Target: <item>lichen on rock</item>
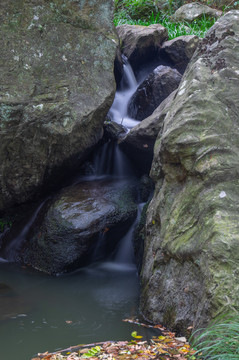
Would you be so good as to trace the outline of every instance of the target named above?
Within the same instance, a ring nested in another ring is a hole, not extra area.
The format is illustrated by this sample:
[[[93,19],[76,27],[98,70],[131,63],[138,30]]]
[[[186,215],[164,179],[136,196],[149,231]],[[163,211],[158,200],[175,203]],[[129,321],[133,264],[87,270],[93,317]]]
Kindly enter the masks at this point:
[[[115,86],[113,70],[117,39],[113,25],[113,1],[83,1],[55,0],[50,1],[4,0],[1,4],[0,15],[1,45],[0,127],[1,142],[0,147],[0,210],[4,208],[33,198],[43,185],[55,176],[59,178],[67,171],[81,162],[85,155],[101,138],[103,123],[114,96]]]
[[[152,321],[159,322],[166,321],[172,328],[183,331],[190,325],[197,328],[205,325],[218,314],[239,306],[239,289],[237,280],[239,255],[238,247],[239,235],[239,207],[238,116],[239,48],[239,11],[231,11],[223,17],[210,29],[195,53],[183,77],[172,106],[165,118],[162,136],[156,140],[151,175],[156,184],[156,190],[147,212],[145,252],[141,276],[142,284],[141,309],[146,317]]]

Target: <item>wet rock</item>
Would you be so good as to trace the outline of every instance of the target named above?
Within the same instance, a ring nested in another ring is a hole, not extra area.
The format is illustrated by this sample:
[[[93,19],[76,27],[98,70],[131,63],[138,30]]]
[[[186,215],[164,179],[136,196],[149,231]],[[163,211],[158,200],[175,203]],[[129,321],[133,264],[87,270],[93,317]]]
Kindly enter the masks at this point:
[[[21,261],[32,266],[37,269],[52,274],[56,274],[72,270],[87,263],[91,259],[99,239],[102,238],[108,253],[112,251],[117,242],[125,233],[137,215],[137,207],[134,201],[136,194],[136,183],[129,184],[124,181],[103,181],[97,181],[85,182],[65,189],[59,193],[41,214],[38,223],[29,235],[28,239],[20,255]]]
[[[113,1],[101,0],[86,2],[82,0],[77,1],[63,0],[44,1],[26,0],[18,1],[10,0],[1,2],[0,15],[0,30],[2,35],[0,39],[1,55],[0,67],[1,71],[0,106],[0,210],[17,203],[21,203],[36,196],[45,184],[54,186],[82,161],[103,135],[103,123],[113,100],[115,85],[113,71],[117,40],[113,24]]]
[[[152,180],[148,175],[144,174],[140,179],[139,189],[140,197],[140,201],[142,202],[146,202],[152,194],[154,189],[154,184]]]
[[[132,97],[129,103],[128,108],[128,112],[130,117],[137,120],[141,120],[145,119],[152,114],[155,109],[159,106],[161,102],[169,96],[178,86],[181,80],[181,75],[178,71],[167,66],[160,65],[141,83]]]
[[[157,137],[161,132],[163,127],[164,119],[172,104],[176,94],[176,89],[156,108],[152,115],[140,122],[140,123],[130,130],[128,134],[124,138],[120,139],[120,147],[134,163],[135,163],[142,173],[149,173],[152,164],[154,145]]]
[[[173,65],[180,73],[184,72],[196,49],[198,45],[199,41],[198,37],[194,35],[184,35],[186,36],[181,36],[169,41],[164,42],[160,51],[160,55],[168,61],[173,64]]]
[[[121,51],[119,47],[118,46],[114,63],[114,75],[116,82],[117,88],[119,88],[120,83],[122,79],[123,73],[123,63]]]
[[[126,134],[127,131],[125,127],[113,121],[106,121],[104,124],[104,136],[106,139],[117,140],[121,137]]]
[[[127,57],[133,69],[139,68],[143,64],[145,64],[152,61],[153,58],[158,58],[158,53],[159,49],[163,42],[168,39],[168,33],[166,28],[159,24],[154,24],[149,26],[129,25],[121,25],[116,28],[118,34],[120,39],[121,45],[121,50],[123,54]]]
[[[197,49],[183,77],[172,106],[165,118],[163,132],[156,142],[154,158],[151,171],[151,175],[156,185],[155,193],[147,211],[145,249],[142,273],[141,309],[146,318],[157,323],[163,322],[182,332],[191,324],[198,328],[207,325],[209,321],[217,316],[239,306],[238,266],[239,258],[239,160],[238,156],[239,150],[238,115],[239,111],[238,94],[239,70],[239,11],[231,11],[221,18],[209,31]]]
[[[199,18],[205,16],[213,18],[217,18],[221,16],[222,15],[222,11],[211,8],[209,6],[205,5],[195,2],[196,3],[192,3],[186,4],[177,9],[173,16],[173,20],[178,22],[182,21],[186,21],[191,22],[194,20]]]

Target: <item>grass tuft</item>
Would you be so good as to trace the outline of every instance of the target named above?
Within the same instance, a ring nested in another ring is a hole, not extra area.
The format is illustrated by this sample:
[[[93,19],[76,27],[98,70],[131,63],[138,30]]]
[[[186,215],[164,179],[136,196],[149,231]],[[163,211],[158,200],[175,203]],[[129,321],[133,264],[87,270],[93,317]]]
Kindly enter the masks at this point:
[[[199,37],[203,38],[210,27],[214,24],[216,20],[205,16],[199,19],[195,20],[191,23],[184,21],[185,22],[176,23],[171,20],[171,12],[169,11],[164,13],[157,8],[154,1],[146,0],[116,0],[115,5],[115,11],[114,22],[115,26],[126,24],[135,25],[139,25],[148,26],[152,24],[160,24],[168,29],[169,39],[173,39],[179,36],[186,35],[196,35]]]
[[[232,315],[227,315],[219,318],[206,329],[196,331],[192,336],[190,340],[191,346],[197,351],[194,355],[199,357],[204,360],[239,360],[239,313],[236,312]]]

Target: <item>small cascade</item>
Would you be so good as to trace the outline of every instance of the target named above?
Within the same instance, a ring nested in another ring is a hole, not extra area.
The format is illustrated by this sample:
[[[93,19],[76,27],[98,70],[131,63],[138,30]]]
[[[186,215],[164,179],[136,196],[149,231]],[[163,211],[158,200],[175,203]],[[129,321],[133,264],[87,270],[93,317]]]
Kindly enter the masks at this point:
[[[7,259],[7,261],[16,261],[17,256],[22,245],[26,240],[27,236],[39,213],[43,206],[46,202],[49,199],[47,198],[37,207],[30,218],[17,237],[13,238],[2,250],[1,248],[1,256],[3,259]]]
[[[110,176],[114,178],[119,178],[129,176],[134,176],[132,166],[126,156],[121,150],[116,142],[110,140],[102,145],[98,150],[96,154],[93,159],[93,167],[94,175],[96,179],[100,177]]]
[[[130,100],[132,96],[136,90],[139,84],[136,79],[133,70],[126,57],[124,55],[122,56],[123,62],[123,74],[119,89],[116,93],[114,101],[108,114],[108,117],[113,121],[124,126],[129,129],[133,127],[139,123],[139,121],[133,119],[128,116],[128,105]]]
[[[125,236],[123,237],[118,245],[118,247],[114,256],[114,260],[116,263],[125,264],[133,264],[134,262],[134,253],[132,241],[135,229],[138,223],[139,222],[143,207],[146,203],[142,203],[138,205],[138,209],[137,216],[134,222]]]

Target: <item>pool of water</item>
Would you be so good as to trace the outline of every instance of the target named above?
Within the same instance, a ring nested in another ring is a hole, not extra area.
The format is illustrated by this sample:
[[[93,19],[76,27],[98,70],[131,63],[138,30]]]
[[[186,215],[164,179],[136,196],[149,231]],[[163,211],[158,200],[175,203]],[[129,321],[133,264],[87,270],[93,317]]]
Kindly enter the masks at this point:
[[[139,283],[136,268],[132,265],[119,265],[111,263],[103,263],[79,270],[73,273],[58,277],[52,277],[39,273],[27,268],[22,268],[13,263],[1,262],[0,269],[0,358],[6,360],[26,360],[30,359],[39,352],[52,351],[83,343],[91,343],[109,340],[126,340],[131,338],[131,332],[135,329],[135,325],[123,322],[122,319],[137,316]]]

